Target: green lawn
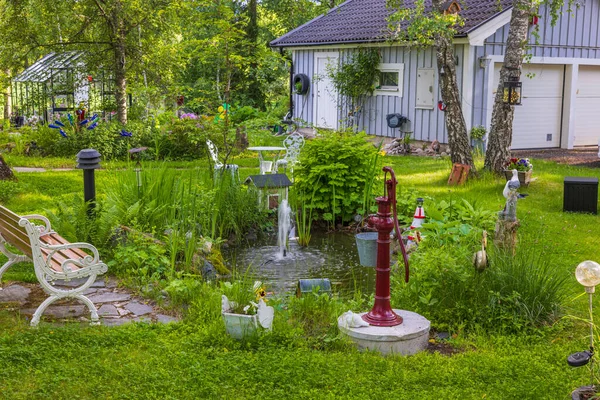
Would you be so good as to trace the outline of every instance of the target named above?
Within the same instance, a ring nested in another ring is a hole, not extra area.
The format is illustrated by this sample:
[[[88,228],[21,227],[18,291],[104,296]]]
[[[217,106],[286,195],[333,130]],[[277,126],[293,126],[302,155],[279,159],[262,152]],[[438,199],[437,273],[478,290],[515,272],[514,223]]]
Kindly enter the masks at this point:
[[[201,298],[193,306],[195,313],[182,323],[168,326],[133,325],[116,328],[42,325],[39,330],[31,330],[23,319],[0,309],[0,399],[84,399],[107,398],[130,399],[250,399],[261,397],[276,399],[334,399],[357,398],[412,399],[567,399],[572,389],[590,382],[587,367],[573,369],[566,364],[567,354],[587,348],[586,325],[566,317],[551,327],[541,328],[531,335],[497,336],[471,329],[457,332],[451,341],[459,353],[452,355],[425,353],[410,357],[382,357],[376,354],[358,352],[341,340],[305,339],[300,332],[276,314],[274,332],[254,341],[239,344],[225,335],[214,301]],[[562,212],[562,180],[564,176],[600,176],[600,171],[566,166],[534,160],[536,180],[525,190],[530,196],[519,203],[519,246],[541,253],[551,261],[556,274],[568,274],[571,295],[564,306],[567,315],[585,318],[586,304],[582,288],[575,280],[573,274],[576,265],[585,259],[599,260],[600,226],[598,216]],[[439,200],[463,198],[496,212],[504,206],[502,191],[504,180],[487,174],[460,187],[448,187],[446,183],[450,168],[450,161],[411,157],[385,157],[383,163],[394,166],[401,188],[416,188],[419,193]],[[82,171],[16,174],[26,191],[5,204],[18,213],[42,212],[82,191]],[[256,158],[247,157],[234,160],[241,165],[241,177],[258,172]],[[111,170],[97,172],[98,194],[110,181]],[[27,279],[26,266],[6,274],[6,279]],[[144,170],[151,174],[153,164],[147,164]],[[173,168],[185,168],[181,162]]]

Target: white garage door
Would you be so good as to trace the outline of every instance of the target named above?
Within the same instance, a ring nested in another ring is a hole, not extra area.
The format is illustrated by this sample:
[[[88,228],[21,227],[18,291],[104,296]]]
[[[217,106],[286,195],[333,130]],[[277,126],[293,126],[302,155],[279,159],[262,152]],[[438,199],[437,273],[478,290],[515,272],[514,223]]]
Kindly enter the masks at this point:
[[[597,145],[600,138],[600,67],[596,66],[580,66],[579,71],[576,100],[576,109],[574,146]]]
[[[564,66],[558,65],[523,64],[521,79],[523,84],[522,95],[522,106],[515,106],[515,112],[513,126],[513,132],[512,149],[547,148],[560,147],[564,73]],[[495,63],[494,96],[498,85],[501,64]]]

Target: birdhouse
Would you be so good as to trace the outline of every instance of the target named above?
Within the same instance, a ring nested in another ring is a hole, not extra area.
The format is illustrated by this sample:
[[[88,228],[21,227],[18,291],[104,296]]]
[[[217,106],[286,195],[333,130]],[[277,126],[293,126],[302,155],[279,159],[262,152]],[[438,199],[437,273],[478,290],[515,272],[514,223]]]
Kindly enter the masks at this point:
[[[446,2],[442,4],[440,11],[445,15],[450,15],[454,14],[454,15],[458,14],[461,10],[461,8],[460,4],[456,1],[446,1]]]
[[[269,209],[277,208],[281,200],[287,199],[288,189],[293,184],[287,176],[286,174],[262,174],[260,175],[250,175],[244,182],[244,183],[257,189],[259,193],[258,200],[259,205],[263,205]]]

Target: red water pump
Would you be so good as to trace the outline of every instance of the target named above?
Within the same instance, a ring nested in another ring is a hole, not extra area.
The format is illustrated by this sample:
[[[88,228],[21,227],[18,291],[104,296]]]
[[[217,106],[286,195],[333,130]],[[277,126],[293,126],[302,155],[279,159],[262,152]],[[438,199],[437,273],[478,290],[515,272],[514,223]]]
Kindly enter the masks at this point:
[[[375,227],[378,233],[377,248],[376,285],[374,306],[371,311],[361,317],[368,323],[375,326],[395,326],[402,323],[402,318],[395,313],[391,307],[390,300],[390,234],[393,228],[399,242],[405,268],[405,282],[409,281],[409,265],[407,253],[401,235],[398,223],[396,204],[396,191],[397,181],[393,169],[387,166],[383,168],[384,173],[384,195],[375,199],[378,205],[378,213],[369,217],[367,223],[371,226]],[[390,179],[386,179],[389,172]]]

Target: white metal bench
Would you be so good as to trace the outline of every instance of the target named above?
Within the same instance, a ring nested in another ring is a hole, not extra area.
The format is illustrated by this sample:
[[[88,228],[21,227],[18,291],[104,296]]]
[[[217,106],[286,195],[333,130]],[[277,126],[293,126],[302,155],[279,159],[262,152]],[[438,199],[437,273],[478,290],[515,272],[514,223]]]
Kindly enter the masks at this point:
[[[0,282],[4,272],[11,266],[17,263],[31,260],[34,265],[35,274],[42,288],[49,296],[36,310],[31,321],[31,326],[36,326],[47,307],[55,301],[66,298],[78,299],[90,309],[92,324],[98,323],[99,319],[96,306],[82,293],[94,283],[97,277],[107,271],[107,266],[100,261],[98,251],[93,245],[86,243],[70,243],[52,230],[49,220],[45,217],[40,215],[32,215],[20,216],[0,205],[0,252],[8,257],[8,261],[0,268]],[[78,278],[88,278],[81,286],[68,289],[60,289],[53,286],[52,282],[56,280],[63,280],[67,281]],[[15,254],[7,245],[16,249],[23,254]],[[32,221],[42,222],[42,225],[36,225]]]

